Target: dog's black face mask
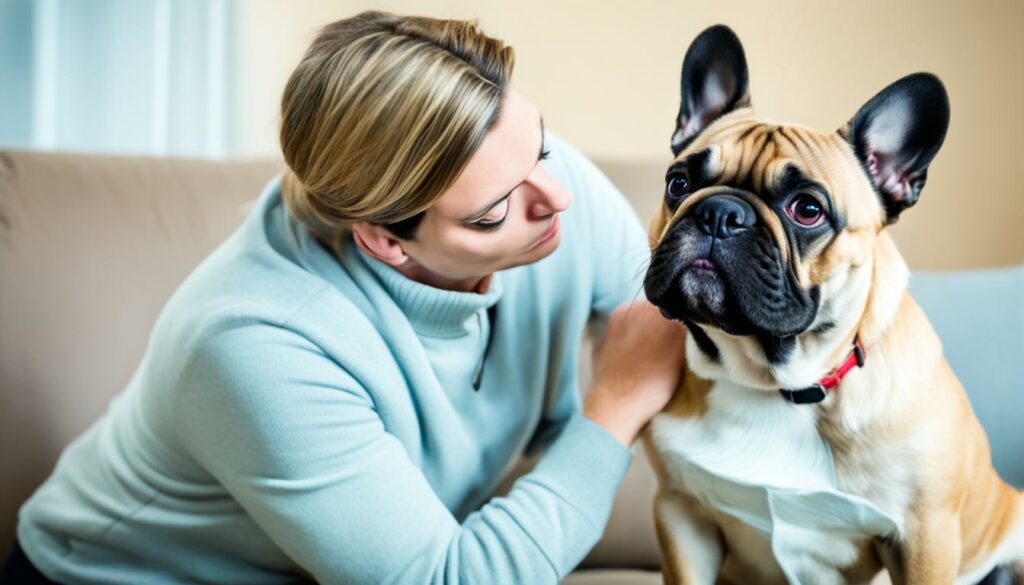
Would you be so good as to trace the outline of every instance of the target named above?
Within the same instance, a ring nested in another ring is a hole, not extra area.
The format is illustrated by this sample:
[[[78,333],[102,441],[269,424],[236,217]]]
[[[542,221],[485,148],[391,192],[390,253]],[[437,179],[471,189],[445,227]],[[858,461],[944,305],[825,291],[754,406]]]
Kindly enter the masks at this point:
[[[750,195],[718,189],[714,194],[699,201],[682,217],[671,226],[653,252],[645,283],[646,296],[669,317],[691,323],[711,325],[733,335],[768,337],[792,337],[804,331],[811,325],[818,310],[818,287],[807,290],[800,287],[794,272],[751,205],[744,199]]]

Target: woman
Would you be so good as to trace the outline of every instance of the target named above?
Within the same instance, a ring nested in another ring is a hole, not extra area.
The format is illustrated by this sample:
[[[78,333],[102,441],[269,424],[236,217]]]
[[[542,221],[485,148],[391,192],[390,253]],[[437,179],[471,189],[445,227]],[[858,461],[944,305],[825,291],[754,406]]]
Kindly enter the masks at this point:
[[[160,315],[140,367],[104,417],[67,448],[52,475],[23,507],[8,570],[37,571],[53,581],[138,583],[154,581],[284,583],[306,576],[324,583],[522,582],[555,583],[575,567],[601,535],[638,431],[670,398],[682,367],[683,332],[644,302],[615,310],[639,293],[647,247],[645,233],[625,201],[587,159],[544,129],[538,110],[510,85],[513,52],[467,23],[368,12],[324,27],[289,80],[282,101],[281,143],[288,169],[268,185],[247,220],[181,284]],[[581,406],[577,389],[578,343],[591,312],[612,316],[595,367],[595,383]],[[503,473],[518,456],[544,452],[534,470],[516,481],[507,497],[490,497]]]

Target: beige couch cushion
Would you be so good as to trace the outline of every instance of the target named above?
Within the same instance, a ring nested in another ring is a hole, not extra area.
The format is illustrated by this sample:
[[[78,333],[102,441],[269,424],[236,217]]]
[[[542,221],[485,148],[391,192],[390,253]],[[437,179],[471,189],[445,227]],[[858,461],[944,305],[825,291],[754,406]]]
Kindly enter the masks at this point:
[[[166,300],[193,267],[239,224],[245,213],[245,201],[254,199],[267,179],[279,169],[276,161],[226,163],[0,151],[0,376],[3,407],[0,411],[0,550],[6,551],[13,538],[17,508],[52,469],[61,450],[106,410],[109,401],[127,382],[143,354],[151,327]]]
[[[562,581],[562,585],[662,585],[663,581],[660,572],[636,570],[582,570],[573,573]]]
[[[6,551],[14,536],[17,508],[51,471],[61,450],[105,411],[111,398],[126,384],[143,355],[151,327],[168,297],[194,266],[239,224],[267,180],[280,169],[278,161],[221,162],[0,151],[0,390],[4,406],[0,411],[0,551]],[[640,449],[617,500],[607,534],[585,561],[586,566],[658,567],[658,557],[651,514],[654,478]],[[649,176],[642,165],[610,165],[611,177],[625,184]],[[649,187],[628,190],[656,200],[660,195],[660,169]]]

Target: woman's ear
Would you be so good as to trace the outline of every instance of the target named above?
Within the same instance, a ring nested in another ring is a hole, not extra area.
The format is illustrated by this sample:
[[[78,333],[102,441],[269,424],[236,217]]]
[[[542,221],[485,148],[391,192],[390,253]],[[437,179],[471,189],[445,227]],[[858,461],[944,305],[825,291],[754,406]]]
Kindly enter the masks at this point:
[[[357,246],[372,258],[395,267],[405,264],[409,259],[403,250],[401,241],[385,227],[364,222],[352,223],[353,238]]]

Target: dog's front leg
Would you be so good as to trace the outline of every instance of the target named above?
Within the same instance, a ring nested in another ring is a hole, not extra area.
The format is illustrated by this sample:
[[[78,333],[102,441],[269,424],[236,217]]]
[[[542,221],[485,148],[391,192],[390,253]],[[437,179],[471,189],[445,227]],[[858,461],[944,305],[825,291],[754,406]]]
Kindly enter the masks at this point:
[[[952,510],[937,508],[914,511],[908,516],[907,535],[906,540],[903,544],[903,568],[905,575],[903,582],[908,585],[927,585],[940,584],[947,585],[953,583],[958,573],[961,554],[961,543],[959,521],[959,516]]]
[[[723,544],[721,532],[716,524],[704,514],[699,504],[692,498],[682,493],[662,488],[658,492],[654,501],[655,524],[662,557],[662,572],[665,585],[711,585],[715,582],[723,560]]]

